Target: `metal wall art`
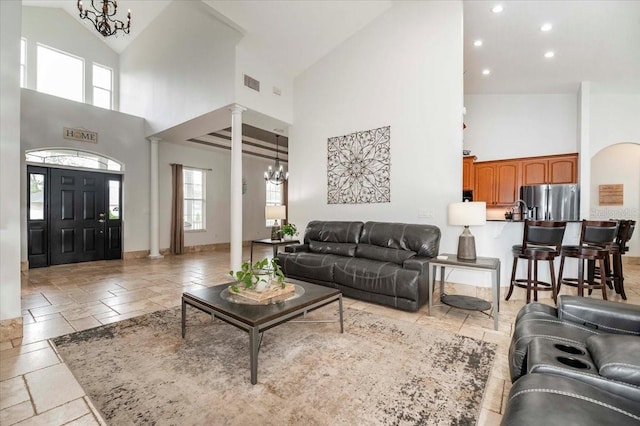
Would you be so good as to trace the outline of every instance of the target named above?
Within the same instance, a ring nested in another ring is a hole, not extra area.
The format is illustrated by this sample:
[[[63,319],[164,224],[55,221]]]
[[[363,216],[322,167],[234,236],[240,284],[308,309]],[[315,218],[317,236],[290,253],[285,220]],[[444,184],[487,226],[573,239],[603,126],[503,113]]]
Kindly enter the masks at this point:
[[[327,169],[328,187],[328,204],[390,203],[390,126],[375,129],[353,133],[328,139],[328,165]]]

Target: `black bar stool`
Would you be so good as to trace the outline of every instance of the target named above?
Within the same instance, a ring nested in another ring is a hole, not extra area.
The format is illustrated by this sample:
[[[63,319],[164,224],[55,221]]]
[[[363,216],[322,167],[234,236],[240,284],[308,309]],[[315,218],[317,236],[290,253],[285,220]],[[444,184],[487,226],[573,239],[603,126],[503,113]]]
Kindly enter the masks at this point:
[[[513,264],[510,285],[505,300],[509,300],[515,287],[526,288],[526,303],[531,302],[531,290],[534,294],[534,301],[538,300],[538,291],[552,291],[553,301],[557,302],[557,288],[553,261],[559,254],[566,227],[566,222],[558,221],[537,221],[525,220],[524,229],[523,244],[512,246]],[[538,279],[538,261],[545,261],[549,263],[550,277],[550,282],[543,282]],[[519,259],[527,259],[527,278],[516,279],[517,264]]]
[[[624,288],[624,276],[622,260],[622,255],[629,251],[628,243],[632,236],[635,229],[636,221],[632,220],[621,220],[611,219],[609,220],[618,222],[618,232],[614,243],[610,247],[611,266],[608,257],[605,261],[605,267],[610,271],[606,278],[610,288],[614,288],[617,294],[620,294],[623,300],[627,300]],[[595,271],[594,276],[600,279],[600,268],[594,268]]]
[[[618,223],[614,221],[593,221],[583,220],[581,230],[579,245],[562,246],[560,267],[558,279],[558,292],[563,284],[577,287],[579,296],[584,296],[584,289],[592,290],[601,288],[604,300],[607,300],[606,285],[610,271],[608,259],[611,253],[610,249],[613,244],[618,232]],[[578,259],[578,278],[563,278],[564,262],[567,257]],[[594,266],[597,261],[599,265],[600,271],[605,271],[597,283]],[[585,260],[589,263],[588,274],[585,280],[584,273]]]

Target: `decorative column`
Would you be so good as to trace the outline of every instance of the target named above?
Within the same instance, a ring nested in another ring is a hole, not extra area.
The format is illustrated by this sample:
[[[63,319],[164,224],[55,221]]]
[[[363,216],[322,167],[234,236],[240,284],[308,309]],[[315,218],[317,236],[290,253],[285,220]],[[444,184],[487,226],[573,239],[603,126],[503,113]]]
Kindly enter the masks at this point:
[[[150,251],[149,258],[154,259],[158,259],[163,258],[159,251],[159,196],[158,173],[158,143],[161,139],[157,137],[150,137],[147,139],[151,142],[150,159],[150,231]]]
[[[242,121],[242,112],[247,109],[237,104],[230,107],[231,115],[231,148],[230,205],[230,268],[233,270],[239,270],[242,262],[242,228],[243,224],[242,219]]]

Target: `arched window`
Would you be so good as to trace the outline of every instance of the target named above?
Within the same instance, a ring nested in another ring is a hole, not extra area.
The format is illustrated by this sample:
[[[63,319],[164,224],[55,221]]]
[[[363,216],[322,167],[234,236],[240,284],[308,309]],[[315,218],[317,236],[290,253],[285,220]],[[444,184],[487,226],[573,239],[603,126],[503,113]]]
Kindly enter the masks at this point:
[[[25,153],[26,161],[32,163],[55,165],[88,169],[92,169],[119,172],[123,171],[124,167],[120,162],[114,160],[98,154],[88,152],[69,149],[49,149],[45,150],[31,151]]]

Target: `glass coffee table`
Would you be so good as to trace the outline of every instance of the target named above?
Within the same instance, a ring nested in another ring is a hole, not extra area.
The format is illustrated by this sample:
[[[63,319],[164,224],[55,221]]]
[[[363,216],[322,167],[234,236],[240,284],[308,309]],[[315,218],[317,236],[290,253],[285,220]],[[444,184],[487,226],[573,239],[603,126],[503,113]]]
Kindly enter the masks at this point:
[[[182,338],[186,336],[186,309],[188,305],[210,314],[249,333],[249,340],[251,383],[257,384],[258,352],[264,331],[291,320],[308,312],[337,301],[339,312],[340,333],[344,332],[342,294],[338,290],[297,280],[290,280],[285,280],[296,285],[296,291],[287,299],[274,303],[262,305],[239,303],[229,296],[228,288],[233,282],[190,292],[184,292],[182,296]]]

